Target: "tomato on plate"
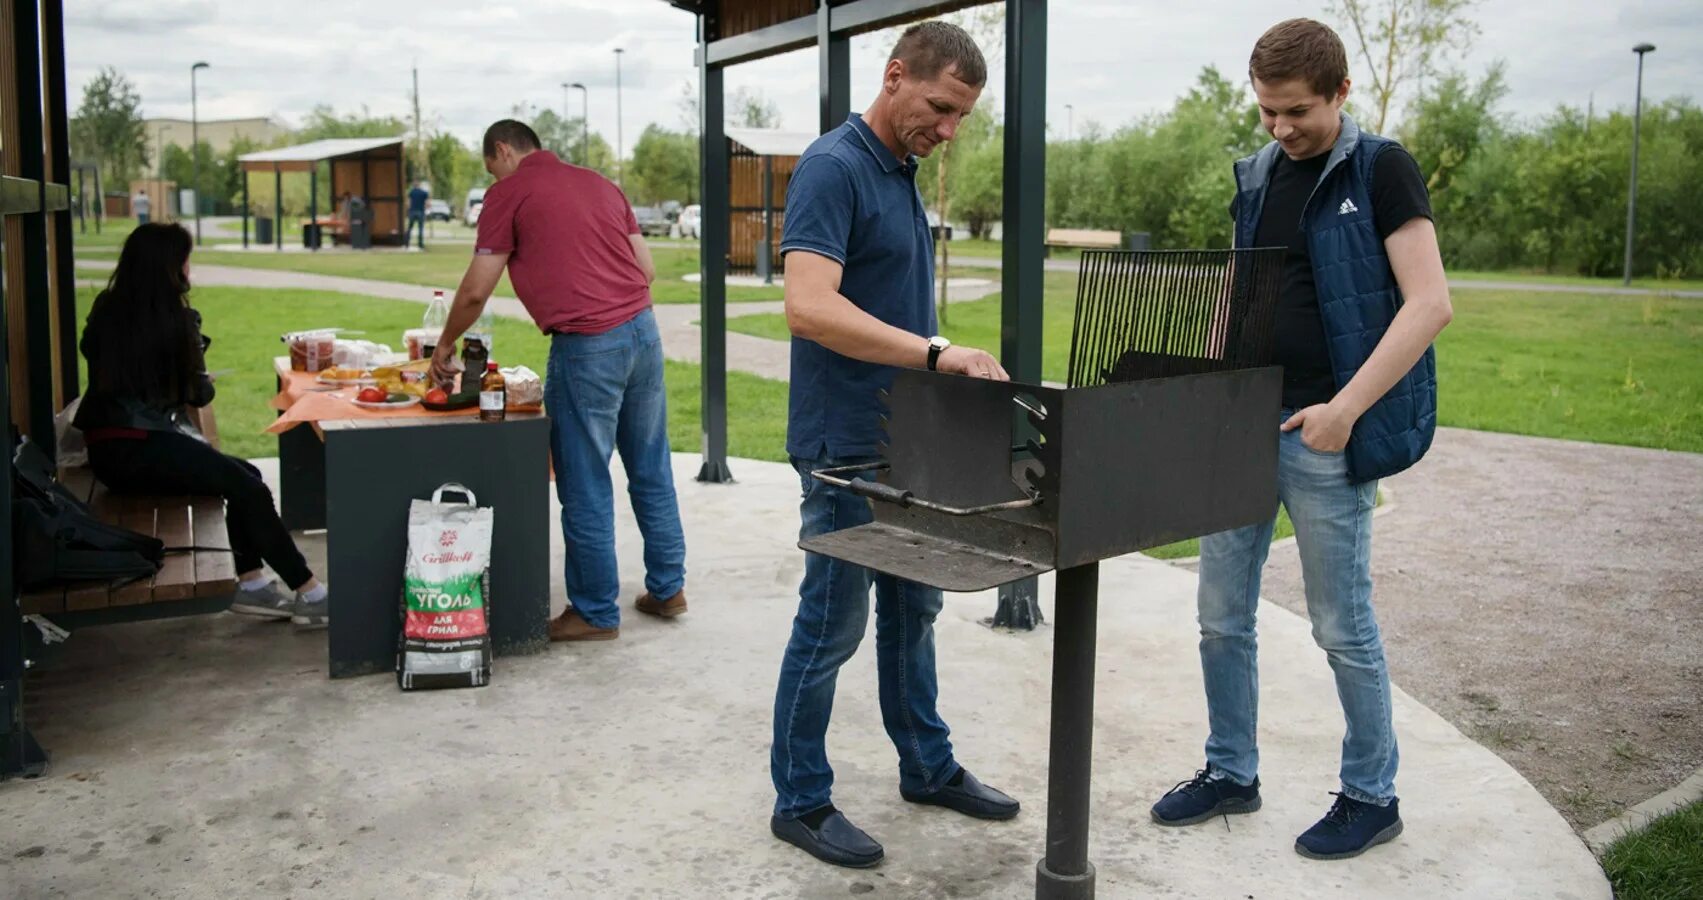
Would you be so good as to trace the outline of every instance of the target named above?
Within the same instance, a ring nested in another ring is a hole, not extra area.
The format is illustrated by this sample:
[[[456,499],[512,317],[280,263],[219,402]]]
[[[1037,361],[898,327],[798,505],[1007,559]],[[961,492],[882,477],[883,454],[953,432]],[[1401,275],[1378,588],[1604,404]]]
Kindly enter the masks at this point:
[[[362,402],[373,403],[384,403],[387,399],[387,395],[385,391],[376,387],[370,387],[362,389],[357,396],[357,399]]]
[[[442,388],[434,388],[425,395],[424,400],[428,403],[436,405],[443,405],[448,403],[448,395]]]

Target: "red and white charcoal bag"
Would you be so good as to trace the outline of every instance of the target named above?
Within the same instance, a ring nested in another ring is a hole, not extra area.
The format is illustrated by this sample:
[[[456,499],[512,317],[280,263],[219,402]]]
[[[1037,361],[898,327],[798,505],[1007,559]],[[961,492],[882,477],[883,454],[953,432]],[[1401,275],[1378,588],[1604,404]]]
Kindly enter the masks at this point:
[[[430,500],[413,500],[410,507],[402,605],[403,626],[397,657],[397,679],[402,690],[482,686],[489,683],[492,653],[489,626],[488,568],[492,543],[493,509],[479,507],[472,491],[458,483],[446,483],[435,490]],[[445,493],[465,496],[464,503],[444,502]]]

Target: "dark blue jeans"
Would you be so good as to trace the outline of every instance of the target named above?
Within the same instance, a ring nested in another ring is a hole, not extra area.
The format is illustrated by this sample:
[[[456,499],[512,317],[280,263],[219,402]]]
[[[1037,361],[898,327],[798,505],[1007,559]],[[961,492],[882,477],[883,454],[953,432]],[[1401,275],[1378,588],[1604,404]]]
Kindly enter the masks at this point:
[[[597,335],[557,334],[552,337],[545,392],[565,548],[564,575],[568,598],[584,620],[598,628],[619,627],[619,577],[615,544],[612,483],[609,470],[611,455],[618,450],[627,475],[629,496],[644,543],[645,588],[656,597],[667,600],[683,588],[685,576],[685,545],[673,481],[666,415],[666,393],[661,339],[653,312],[649,308],[629,322]]]
[[[943,786],[957,771],[947,727],[938,714],[933,623],[943,604],[941,591],[815,554],[807,554],[798,610],[781,667],[775,705],[771,772],[777,795],[775,814],[788,820],[830,803],[833,773],[826,756],[825,742],[839,669],[854,654],[867,628],[871,584],[876,592],[876,645],[880,704],[885,728],[898,753],[901,788],[909,792],[929,793]],[[810,471],[869,460],[792,459],[802,481],[801,540],[870,522],[873,517],[867,500],[809,477]]]
[[[417,232],[418,246],[424,250],[424,236],[426,224],[426,219],[424,213],[417,214],[410,212],[408,216],[405,234],[404,247],[410,242],[410,238],[414,238]]]

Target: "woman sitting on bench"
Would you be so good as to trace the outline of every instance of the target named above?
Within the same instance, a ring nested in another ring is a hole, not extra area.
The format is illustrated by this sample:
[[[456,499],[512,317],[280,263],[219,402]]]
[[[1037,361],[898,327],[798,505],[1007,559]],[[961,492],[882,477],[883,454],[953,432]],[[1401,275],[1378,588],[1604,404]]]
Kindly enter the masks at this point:
[[[88,363],[89,387],[73,422],[85,434],[90,467],[98,479],[114,492],[219,496],[227,502],[227,529],[241,585],[231,611],[290,620],[305,628],[325,628],[328,609],[327,587],[315,578],[275,510],[272,494],[253,464],[219,452],[180,420],[185,406],[204,407],[213,400],[214,386],[205,369],[204,351],[211,342],[200,334],[201,315],[188,304],[191,236],[178,224],[152,223],[138,226],[127,239],[108,287],[95,299],[79,346]],[[285,592],[263,573],[262,562],[269,564],[291,590]]]

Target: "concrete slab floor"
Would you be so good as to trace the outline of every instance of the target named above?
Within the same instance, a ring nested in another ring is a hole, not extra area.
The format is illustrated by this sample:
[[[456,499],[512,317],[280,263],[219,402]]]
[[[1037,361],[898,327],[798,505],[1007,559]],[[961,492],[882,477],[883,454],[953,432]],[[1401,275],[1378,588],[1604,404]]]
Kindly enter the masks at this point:
[[[988,824],[900,800],[895,755],[879,721],[871,638],[843,672],[830,739],[838,805],[888,848],[880,868],[856,872],[825,866],[769,836],[768,750],[775,674],[797,599],[796,476],[784,465],[733,460],[736,485],[695,484],[698,457],[678,455],[675,464],[690,548],[690,614],[666,624],[628,613],[620,640],[501,660],[487,689],[402,695],[389,677],[326,680],[323,636],[228,614],[85,630],[28,684],[29,715],[55,763],[46,778],[0,784],[0,893],[10,897],[568,897],[573,898],[1028,897],[1044,842],[1051,633],[1004,634],[978,624],[995,608],[993,594],[951,595],[937,625],[942,707],[962,763],[1026,804],[1016,821]],[[1200,765],[1204,733],[1190,572],[1137,557],[1102,564],[1092,852],[1100,898],[1609,898],[1609,887],[1591,855],[1559,815],[1508,765],[1398,690],[1395,717],[1401,742],[1404,836],[1355,860],[1322,864],[1295,855],[1292,839],[1330,806],[1342,726],[1329,670],[1300,618],[1272,604],[1261,605],[1263,811],[1176,831],[1149,822],[1149,803]],[[640,543],[629,513],[620,510],[620,548],[629,595],[640,589]]]

